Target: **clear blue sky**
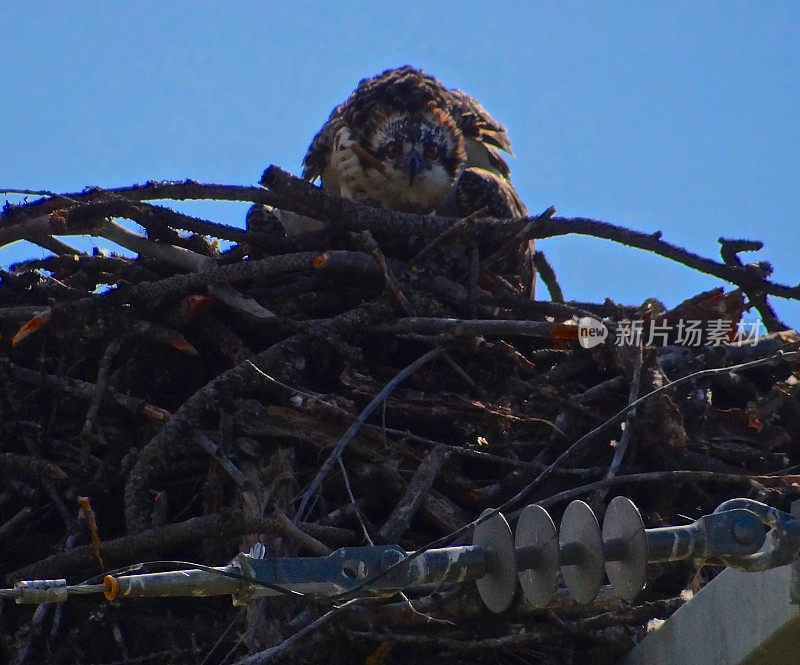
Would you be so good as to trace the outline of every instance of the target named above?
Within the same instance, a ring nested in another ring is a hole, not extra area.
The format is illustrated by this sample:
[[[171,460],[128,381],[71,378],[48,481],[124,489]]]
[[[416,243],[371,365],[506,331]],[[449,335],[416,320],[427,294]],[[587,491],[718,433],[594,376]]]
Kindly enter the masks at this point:
[[[800,186],[800,2],[430,2],[402,6],[380,2],[255,3],[74,1],[70,2],[7,2],[0,16],[2,33],[0,115],[4,128],[0,158],[0,186],[68,191],[89,185],[116,186],[153,179],[184,179],[230,183],[255,183],[266,164],[276,163],[297,173],[309,139],[362,77],[409,62],[474,95],[493,115],[507,125],[514,146],[513,181],[532,212],[554,204],[560,215],[593,217],[647,231],[663,230],[665,238],[705,255],[718,256],[718,236],[761,238],[767,246],[752,258],[772,260],[778,281],[800,283]],[[606,242],[570,236],[540,242],[556,268],[567,298],[636,304],[653,295],[670,305],[721,282],[639,251],[614,247]],[[247,206],[193,203],[181,209],[220,221],[241,224]],[[788,324],[800,328],[800,304],[773,300]],[[0,265],[28,257],[36,250],[18,245],[0,250]]]

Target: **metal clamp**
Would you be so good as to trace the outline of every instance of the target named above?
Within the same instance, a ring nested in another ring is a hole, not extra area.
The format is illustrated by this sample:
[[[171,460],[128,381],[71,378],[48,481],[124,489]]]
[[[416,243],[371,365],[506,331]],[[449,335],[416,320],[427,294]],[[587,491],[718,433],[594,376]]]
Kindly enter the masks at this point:
[[[719,559],[727,566],[750,572],[766,570],[788,564],[796,557],[800,546],[800,520],[790,514],[754,500],[745,498],[736,498],[724,502],[715,509],[714,515],[746,510],[756,515],[762,524],[770,528],[766,535],[767,547],[748,556],[720,556]]]
[[[35,604],[57,602],[62,602],[66,600],[68,596],[68,592],[66,579],[52,579],[50,580],[40,580],[20,581],[15,584],[14,588],[17,593],[14,601],[18,604]]]

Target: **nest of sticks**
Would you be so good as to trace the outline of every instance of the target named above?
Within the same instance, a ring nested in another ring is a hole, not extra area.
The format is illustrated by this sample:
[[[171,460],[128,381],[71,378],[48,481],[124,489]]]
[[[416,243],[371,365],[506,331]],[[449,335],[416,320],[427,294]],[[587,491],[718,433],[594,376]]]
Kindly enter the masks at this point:
[[[750,496],[785,510],[800,493],[800,405],[796,359],[800,341],[771,310],[767,296],[798,298],[799,289],[769,281],[769,264],[744,264],[737,255],[761,243],[722,239],[722,261],[701,257],[660,238],[595,220],[558,218],[553,209],[524,220],[448,219],[377,210],[334,197],[272,166],[259,187],[205,185],[191,181],[48,195],[1,211],[0,244],[28,239],[53,253],[0,272],[0,570],[8,587],[20,579],[66,578],[71,584],[140,561],[181,560],[219,566],[261,541],[268,556],[324,555],[340,546],[395,543],[414,551],[436,542],[469,543],[469,525],[485,508],[502,506],[509,521],[529,502],[544,505],[557,523],[569,500],[583,498],[601,518],[605,504],[620,493],[636,501],[649,527],[686,523],[734,496]],[[9,663],[148,663],[317,662],[321,652],[333,663],[475,662],[612,663],[644,635],[648,621],[667,617],[719,570],[685,563],[650,566],[647,587],[633,605],[606,595],[580,606],[560,592],[547,610],[534,610],[519,596],[510,610],[495,616],[482,606],[472,583],[335,606],[294,597],[262,599],[234,609],[228,597],[114,601],[80,598],[34,609],[5,602],[0,611],[0,649]],[[655,299],[637,307],[565,301],[553,269],[529,241],[569,233],[592,235],[659,254],[734,285],[698,295],[668,313]],[[642,320],[644,335],[686,318],[734,331],[744,309],[756,307],[768,333],[754,341],[687,346],[668,334],[658,344],[616,343],[624,321]],[[253,203],[246,230],[195,218],[148,200],[219,199]],[[122,245],[135,256],[77,252],[66,240],[76,234],[90,234]],[[611,331],[605,342],[589,349],[578,344],[576,319],[604,320]],[[534,272],[538,272],[551,297],[533,299]]]

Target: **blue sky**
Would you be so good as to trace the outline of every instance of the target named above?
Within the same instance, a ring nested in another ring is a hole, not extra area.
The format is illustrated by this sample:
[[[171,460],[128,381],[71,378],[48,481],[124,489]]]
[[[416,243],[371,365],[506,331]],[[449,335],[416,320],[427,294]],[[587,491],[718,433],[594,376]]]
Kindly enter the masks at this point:
[[[646,231],[662,230],[666,239],[706,255],[718,256],[718,236],[763,239],[766,248],[751,258],[773,261],[777,281],[800,283],[800,186],[800,2],[493,2],[432,2],[401,6],[383,2],[245,3],[85,2],[68,3],[7,3],[0,17],[2,31],[0,115],[5,127],[0,154],[0,187],[71,191],[88,185],[117,186],[153,179],[191,179],[227,183],[256,183],[264,166],[274,162],[296,173],[312,135],[361,78],[400,64],[411,63],[472,94],[509,129],[516,156],[512,163],[512,180],[533,213],[555,204],[559,215],[592,217]],[[568,299],[637,303],[656,296],[669,306],[721,282],[654,256],[596,240],[571,236],[539,242],[554,265]],[[240,225],[247,206],[211,203],[182,205],[183,211]],[[0,265],[43,253],[27,245],[0,248]],[[787,323],[800,327],[800,304],[775,299],[774,304]]]

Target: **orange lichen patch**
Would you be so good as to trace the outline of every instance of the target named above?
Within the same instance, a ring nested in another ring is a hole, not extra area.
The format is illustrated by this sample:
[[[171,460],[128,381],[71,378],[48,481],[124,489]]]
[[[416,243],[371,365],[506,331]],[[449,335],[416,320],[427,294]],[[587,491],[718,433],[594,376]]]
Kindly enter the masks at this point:
[[[147,403],[142,409],[142,413],[147,417],[153,420],[160,421],[166,421],[171,415],[169,411]]]
[[[571,339],[578,340],[578,326],[563,324],[555,326],[552,330],[551,335],[554,339],[558,339],[569,340]]]
[[[52,311],[49,309],[33,317],[22,326],[21,326],[12,339],[12,347],[17,346],[21,341],[34,332],[50,322],[52,315]]]
[[[313,267],[319,269],[323,268],[327,265],[328,257],[327,252],[316,257],[312,262]]]
[[[761,430],[763,425],[761,420],[758,415],[755,411],[749,410],[747,413],[747,426],[753,429]]]
[[[183,335],[177,333],[170,336],[169,343],[172,347],[188,355],[193,356],[199,355],[198,351],[195,348]]]
[[[182,306],[187,314],[191,316],[196,316],[208,309],[214,300],[212,297],[204,295],[190,295],[183,299]]]

